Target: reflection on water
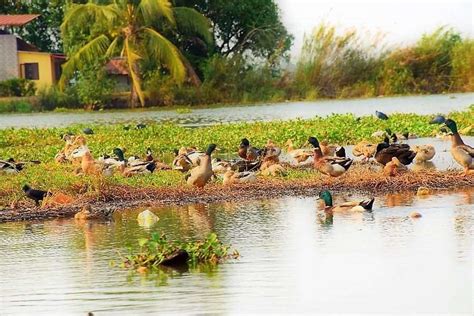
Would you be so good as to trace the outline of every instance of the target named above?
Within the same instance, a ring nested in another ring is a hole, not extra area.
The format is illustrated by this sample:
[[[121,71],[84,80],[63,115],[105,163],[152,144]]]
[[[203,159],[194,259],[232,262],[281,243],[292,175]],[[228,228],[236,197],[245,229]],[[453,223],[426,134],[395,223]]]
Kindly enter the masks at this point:
[[[57,113],[52,112],[28,114],[0,114],[0,128],[19,127],[42,127],[65,126],[77,123],[82,123],[86,124],[137,121],[151,121],[170,122],[189,127],[203,126],[226,122],[274,120],[281,119],[286,120],[296,118],[310,118],[316,116],[325,116],[335,113],[353,113],[359,116],[364,115],[372,115],[377,110],[390,114],[396,112],[407,112],[421,114],[447,113],[466,109],[474,101],[474,93],[464,93],[460,94],[413,96],[342,100],[327,100],[308,102],[289,102],[265,105],[247,106],[206,109],[194,109],[191,113],[179,114],[175,111],[149,110]]]
[[[333,218],[326,218],[315,198],[289,198],[205,205],[201,204],[178,207],[165,207],[153,210],[160,220],[149,230],[168,233],[169,238],[186,239],[202,238],[214,230],[225,243],[230,243],[241,252],[241,260],[226,263],[215,268],[201,266],[191,271],[161,272],[157,275],[138,275],[122,269],[109,267],[109,260],[118,260],[118,252],[126,255],[128,247],[136,247],[136,240],[150,232],[137,225],[136,216],[144,209],[128,210],[111,222],[79,222],[63,219],[38,223],[30,222],[0,224],[0,283],[2,314],[34,312],[71,314],[92,311],[96,314],[151,312],[160,313],[197,313],[201,311],[221,313],[270,312],[331,312],[350,313],[389,312],[472,313],[472,229],[474,189],[452,193],[443,193],[422,198],[411,193],[393,194],[377,197],[373,213],[334,214]],[[350,197],[336,194],[335,203],[363,197],[357,195]],[[418,210],[424,217],[412,220],[407,214]]]

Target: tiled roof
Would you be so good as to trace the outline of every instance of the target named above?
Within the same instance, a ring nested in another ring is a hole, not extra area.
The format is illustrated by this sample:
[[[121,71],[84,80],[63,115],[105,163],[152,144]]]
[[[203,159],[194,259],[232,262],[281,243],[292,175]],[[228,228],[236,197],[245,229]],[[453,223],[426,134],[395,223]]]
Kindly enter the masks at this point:
[[[128,75],[128,71],[126,62],[124,59],[120,58],[114,58],[109,61],[106,65],[106,71],[108,74],[123,75]]]
[[[40,15],[32,14],[28,14],[24,15],[0,15],[0,26],[22,26],[28,23],[38,17]]]

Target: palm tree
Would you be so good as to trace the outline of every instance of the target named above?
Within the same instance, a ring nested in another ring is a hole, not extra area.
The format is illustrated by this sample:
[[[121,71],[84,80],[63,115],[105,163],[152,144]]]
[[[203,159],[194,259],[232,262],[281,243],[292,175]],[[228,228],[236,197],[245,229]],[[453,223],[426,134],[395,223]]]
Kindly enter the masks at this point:
[[[164,66],[177,83],[182,83],[186,76],[186,71],[190,66],[176,46],[164,36],[164,32],[183,30],[189,32],[193,32],[203,37],[208,43],[212,42],[212,36],[210,32],[210,23],[206,18],[194,9],[185,7],[173,7],[169,0],[116,0],[106,6],[91,1],[85,4],[72,4],[66,13],[61,28],[63,36],[74,28],[78,29],[85,25],[94,25],[94,33],[91,39],[69,56],[68,60],[63,66],[63,73],[59,85],[63,87],[76,71],[87,65],[102,60],[107,60],[118,55],[126,61],[131,82],[131,102],[134,107],[139,101],[143,107],[145,100],[141,85],[140,61],[149,57]]]

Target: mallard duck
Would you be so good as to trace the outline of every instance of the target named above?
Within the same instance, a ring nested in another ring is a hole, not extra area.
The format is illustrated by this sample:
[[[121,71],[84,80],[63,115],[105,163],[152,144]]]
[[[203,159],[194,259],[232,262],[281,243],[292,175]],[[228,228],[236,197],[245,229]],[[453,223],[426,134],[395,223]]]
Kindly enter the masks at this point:
[[[318,198],[324,201],[325,207],[325,212],[367,212],[371,212],[375,198],[372,198],[369,200],[363,200],[347,202],[339,205],[333,205],[332,195],[328,190],[324,190],[319,194]]]
[[[36,206],[38,206],[41,204],[38,202],[43,201],[43,200],[46,196],[50,195],[50,193],[46,191],[34,189],[32,189],[29,185],[25,184],[22,188],[26,196],[34,201]]]
[[[339,148],[335,145],[329,144],[327,140],[324,140],[319,143],[321,151],[324,157],[332,157],[336,156],[336,149]]]
[[[251,146],[249,140],[245,138],[243,138],[240,145],[238,150],[238,154],[241,158],[249,161],[253,161],[257,160],[260,156],[261,154],[261,150]]]
[[[451,153],[456,162],[463,167],[464,171],[464,175],[474,174],[474,148],[464,143],[458,131],[456,122],[451,119],[446,119],[445,125],[450,129],[452,133],[451,138]]]
[[[190,173],[186,178],[187,184],[195,186],[201,188],[205,186],[207,182],[211,179],[214,174],[212,170],[211,157],[212,154],[216,148],[216,144],[210,144],[204,156],[200,157],[200,164],[192,169]]]
[[[127,177],[140,174],[146,174],[153,173],[156,168],[156,163],[153,161],[144,161],[142,162],[133,164],[128,167],[124,168],[122,174]]]
[[[172,169],[168,164],[164,163],[159,160],[154,158],[153,155],[151,148],[147,148],[146,153],[145,159],[142,161],[147,162],[154,162],[155,166],[155,170],[170,170]]]
[[[399,161],[397,157],[392,157],[391,161],[386,164],[383,169],[384,174],[387,176],[395,176],[408,170],[408,168]]]
[[[179,150],[175,150],[175,157],[172,163],[172,167],[174,170],[178,170],[182,172],[186,172],[192,169],[193,165],[193,163],[186,154],[179,154]]]
[[[303,149],[305,148],[298,149],[294,148],[293,140],[289,139],[288,139],[284,146],[287,146],[287,153],[298,163],[302,163],[306,161],[311,157],[313,156],[313,151],[309,149]]]
[[[386,141],[377,145],[376,151],[374,157],[376,161],[385,166],[389,162],[391,161],[393,157],[397,157],[402,164],[407,165],[411,163],[417,154],[411,150],[409,145],[405,144],[388,144]]]
[[[354,146],[352,152],[354,156],[358,157],[363,156],[363,160],[367,160],[367,161],[375,155],[376,147],[377,146],[367,141],[362,141],[360,142]]]
[[[349,158],[331,157],[323,157],[319,144],[318,140],[314,137],[309,137],[308,142],[314,146],[314,168],[326,175],[333,177],[337,177],[345,173],[349,169],[353,162],[353,160]]]
[[[414,157],[415,162],[420,163],[428,161],[432,159],[435,155],[435,150],[434,146],[430,145],[415,145],[414,147],[413,145],[413,150],[416,154],[415,159]]]
[[[228,170],[224,175],[223,180],[223,184],[226,185],[237,183],[248,183],[258,181],[254,172],[245,172],[247,171],[241,172],[236,172],[232,170]]]

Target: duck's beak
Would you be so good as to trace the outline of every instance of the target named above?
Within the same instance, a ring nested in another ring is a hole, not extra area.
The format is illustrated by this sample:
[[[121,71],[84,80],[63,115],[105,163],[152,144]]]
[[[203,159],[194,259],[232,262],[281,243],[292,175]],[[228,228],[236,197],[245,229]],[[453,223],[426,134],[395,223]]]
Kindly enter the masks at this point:
[[[308,141],[304,141],[306,142],[302,145],[302,147],[306,147],[309,146],[309,142]]]

